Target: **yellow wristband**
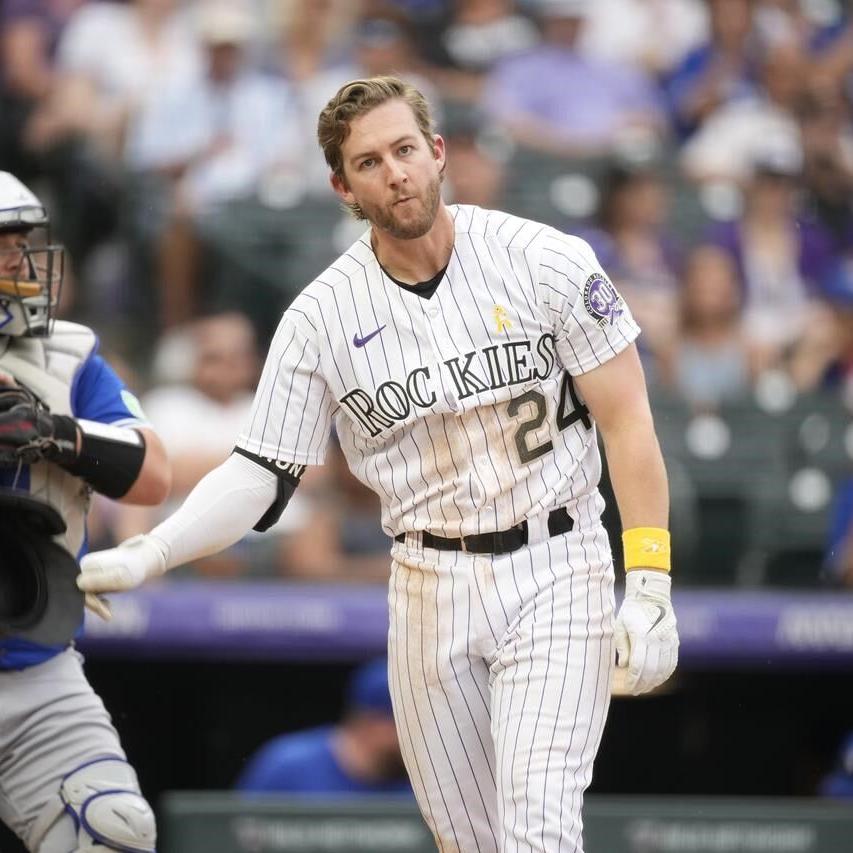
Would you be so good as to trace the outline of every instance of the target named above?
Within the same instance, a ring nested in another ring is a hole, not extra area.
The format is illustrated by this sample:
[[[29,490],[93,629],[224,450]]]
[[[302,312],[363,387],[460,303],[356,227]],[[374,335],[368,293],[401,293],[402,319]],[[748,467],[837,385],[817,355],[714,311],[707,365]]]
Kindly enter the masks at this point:
[[[652,527],[639,527],[625,530],[622,535],[625,569],[652,568],[666,571],[670,571],[670,560],[671,556],[670,543],[670,533],[667,529]]]

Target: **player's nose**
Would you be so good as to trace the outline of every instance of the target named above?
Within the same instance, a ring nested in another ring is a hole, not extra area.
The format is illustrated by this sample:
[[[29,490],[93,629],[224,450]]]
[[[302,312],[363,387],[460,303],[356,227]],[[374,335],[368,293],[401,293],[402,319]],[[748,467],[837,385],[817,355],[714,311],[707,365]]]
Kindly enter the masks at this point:
[[[0,254],[0,272],[5,276],[12,276],[17,273],[21,266],[23,257],[23,253],[19,250],[12,249],[4,251]]]
[[[393,159],[388,162],[387,169],[388,184],[394,187],[406,182],[408,178],[406,171],[400,163]]]

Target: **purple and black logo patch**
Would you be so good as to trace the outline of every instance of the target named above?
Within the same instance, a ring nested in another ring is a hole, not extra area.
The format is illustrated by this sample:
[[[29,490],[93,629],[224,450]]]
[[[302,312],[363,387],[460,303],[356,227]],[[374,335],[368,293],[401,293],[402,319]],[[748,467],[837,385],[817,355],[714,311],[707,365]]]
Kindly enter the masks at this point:
[[[602,327],[607,324],[613,324],[618,317],[623,313],[623,300],[610,281],[602,275],[596,273],[589,277],[584,288],[584,304],[587,311],[596,321]]]

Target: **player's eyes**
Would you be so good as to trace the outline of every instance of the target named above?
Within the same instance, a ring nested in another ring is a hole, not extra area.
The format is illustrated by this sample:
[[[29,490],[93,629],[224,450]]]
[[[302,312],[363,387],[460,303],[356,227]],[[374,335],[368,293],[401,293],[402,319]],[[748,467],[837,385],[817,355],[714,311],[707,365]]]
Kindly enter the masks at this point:
[[[359,165],[359,169],[367,169],[372,168],[376,161],[372,158],[367,159],[362,161]]]
[[[408,144],[400,147],[399,152],[402,155],[406,155],[413,150],[413,146]]]

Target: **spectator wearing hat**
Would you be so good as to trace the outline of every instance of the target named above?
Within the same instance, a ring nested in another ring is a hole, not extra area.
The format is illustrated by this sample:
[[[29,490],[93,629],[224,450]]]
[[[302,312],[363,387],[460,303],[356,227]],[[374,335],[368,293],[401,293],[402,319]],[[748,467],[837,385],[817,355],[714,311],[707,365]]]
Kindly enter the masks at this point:
[[[236,789],[247,792],[311,793],[315,794],[376,793],[380,794],[411,793],[411,788],[405,773],[393,718],[387,671],[387,659],[382,657],[361,666],[354,672],[348,685],[344,718],[337,724],[279,736],[264,744],[250,759],[236,785]]]

